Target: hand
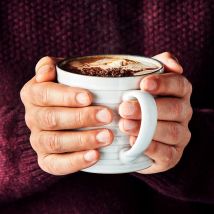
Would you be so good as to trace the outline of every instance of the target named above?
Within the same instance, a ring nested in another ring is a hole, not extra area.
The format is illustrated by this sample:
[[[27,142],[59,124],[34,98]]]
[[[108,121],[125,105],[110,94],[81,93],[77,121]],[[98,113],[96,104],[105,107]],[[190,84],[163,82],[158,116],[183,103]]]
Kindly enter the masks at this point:
[[[74,88],[53,82],[56,76],[55,65],[57,59],[48,57],[44,57],[36,64],[36,76],[26,83],[21,92],[21,98],[26,110],[26,114],[25,117],[27,125],[31,131],[30,141],[33,148],[37,153],[38,157],[38,163],[43,170],[51,174],[58,175],[62,175],[75,172],[88,167],[96,163],[99,158],[99,154],[96,149],[109,145],[113,140],[113,135],[111,131],[107,129],[97,129],[85,131],[80,131],[74,130],[78,128],[99,126],[107,124],[112,121],[112,113],[110,109],[100,106],[89,106],[92,102],[92,96],[89,91],[79,88]]]
[[[145,152],[145,154],[155,161],[152,166],[138,172],[145,174],[155,173],[165,171],[173,167],[177,164],[181,157],[184,149],[190,140],[191,134],[188,128],[188,124],[192,116],[192,110],[190,102],[190,98],[192,91],[192,87],[188,80],[182,75],[183,70],[175,58],[170,53],[166,52],[153,57],[163,62],[167,73],[150,75],[143,79],[140,84],[140,88],[154,95],[157,95],[156,101],[158,113],[158,121],[156,130],[152,142]],[[141,116],[140,107],[137,101],[130,101],[124,102],[119,106],[119,113],[122,118],[119,123],[120,130],[130,135],[130,144],[133,145],[139,132]]]

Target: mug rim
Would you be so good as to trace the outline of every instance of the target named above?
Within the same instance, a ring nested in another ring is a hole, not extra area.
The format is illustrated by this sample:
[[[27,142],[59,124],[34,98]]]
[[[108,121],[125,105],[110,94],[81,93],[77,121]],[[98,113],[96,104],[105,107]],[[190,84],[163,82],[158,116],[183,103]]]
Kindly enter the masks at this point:
[[[76,75],[82,77],[86,77],[94,79],[106,78],[107,79],[124,79],[140,77],[157,73],[162,73],[164,70],[164,66],[162,62],[158,60],[151,57],[147,57],[138,55],[118,54],[94,54],[96,55],[92,55],[73,57],[68,57],[64,59],[59,61],[56,65],[59,69],[63,71],[76,76]],[[93,76],[81,74],[70,72],[62,68],[62,64],[67,62],[73,59],[79,59],[92,57],[96,57],[97,56],[103,56],[103,57],[107,56],[111,56],[116,57],[116,56],[123,57],[134,57],[149,60],[147,61],[152,61],[156,62],[160,66],[159,68],[155,70],[144,74],[133,76],[123,76],[117,77],[119,76],[114,77],[110,76]]]

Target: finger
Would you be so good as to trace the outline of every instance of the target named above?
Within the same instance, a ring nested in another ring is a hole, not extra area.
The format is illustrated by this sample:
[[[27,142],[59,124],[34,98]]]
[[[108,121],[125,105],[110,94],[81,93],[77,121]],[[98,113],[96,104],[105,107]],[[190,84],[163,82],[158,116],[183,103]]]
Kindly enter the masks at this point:
[[[136,100],[132,100],[130,101],[126,101],[122,102],[119,106],[119,111],[118,109],[119,115],[125,119],[140,120],[141,118],[141,109],[138,101]]]
[[[153,57],[154,58],[160,61],[164,64],[165,70],[168,71],[181,74],[182,72],[183,74],[183,69],[181,65],[179,63],[177,59],[172,53],[168,52],[164,52],[164,53],[159,54]]]
[[[184,122],[188,123],[191,118],[192,114],[192,109],[190,104],[191,103],[184,99],[172,98],[165,98],[161,97],[163,98],[156,98],[156,102],[158,114],[158,120],[169,121],[179,122],[184,123]]]
[[[31,100],[31,101],[34,105],[45,106],[61,106],[74,107],[78,107],[87,106],[91,104],[93,98],[92,97],[91,93],[87,90],[80,88],[75,88],[61,84],[50,82],[45,82],[43,83],[31,84],[29,88],[28,89],[28,96]]]
[[[156,141],[152,141],[152,142],[145,152],[144,151],[145,155],[146,155],[154,161],[154,162],[151,167],[148,168],[143,170],[140,170],[139,173],[146,174],[156,173],[165,171],[173,167],[177,164],[180,159],[182,155],[183,149],[174,147],[175,146],[170,146]]]
[[[42,58],[41,58],[36,65],[35,69],[36,73],[36,80],[37,82],[41,82],[54,81],[56,78],[56,71],[55,67],[57,62],[63,58],[56,58],[47,56]]]
[[[98,151],[94,150],[90,150],[88,151],[78,152],[62,154],[58,154],[42,155],[38,156],[38,163],[41,168],[42,169],[46,172],[55,175],[65,175],[71,173],[73,173],[88,167],[94,164],[98,161],[99,157],[99,155]]]
[[[162,142],[154,141],[154,139],[144,153],[146,155],[154,161],[152,166],[146,169],[139,171],[139,173],[145,174],[149,174],[161,172],[165,171],[175,166],[180,159],[182,155],[183,149],[185,147],[176,147],[164,144],[160,143]],[[130,136],[129,142],[130,140],[130,145],[133,146],[137,138],[136,136]]]
[[[113,115],[111,110],[105,107],[95,106],[89,106],[91,107],[79,108],[71,108],[55,107],[51,107],[35,108],[29,112],[26,118],[26,123],[31,125],[29,126],[33,127],[37,127],[37,129],[42,130],[53,130],[74,129],[86,127],[92,127],[99,126],[107,124],[111,122],[113,118],[112,114]]]
[[[180,123],[174,122],[158,121],[155,133],[153,137],[153,140],[160,142],[164,144],[173,145],[177,147],[185,147],[189,141],[190,139],[190,132],[188,128],[181,125]]]
[[[171,145],[175,145],[178,147],[185,147],[189,141],[191,136],[190,132],[188,128],[181,125],[180,123],[174,122],[158,121],[153,139],[153,140],[161,142],[165,144]],[[119,123],[119,127],[122,132],[127,134],[128,135],[134,136],[138,136],[140,127],[140,122],[131,120],[121,119]],[[132,144],[133,142],[133,137],[132,136],[131,142]],[[127,128],[132,127],[129,129]]]
[[[147,76],[142,80],[140,84],[140,88],[151,93],[151,94],[155,95],[170,96],[183,97],[190,93],[191,89],[191,85],[187,79],[184,76],[172,73],[164,73],[166,74],[155,75],[151,75]]]
[[[64,132],[66,131],[44,131],[37,133],[33,132],[30,137],[30,141],[32,146],[37,153],[49,154],[54,153],[64,153],[89,150],[94,149],[95,149],[106,146],[112,143],[114,137],[112,132],[110,130],[106,129],[102,129],[98,130],[76,131]]]
[[[132,134],[129,138],[130,147],[131,146],[133,146],[137,138],[136,136],[132,136]]]
[[[192,115],[192,109],[190,103],[183,99],[173,98],[156,98],[156,102],[158,115],[158,120],[181,122],[185,121],[189,122],[190,119]],[[125,119],[140,120],[141,118],[141,110],[138,101],[132,100],[134,101],[126,101],[121,103],[119,107],[119,113],[121,117]]]
[[[33,98],[32,97],[30,93],[29,94],[29,90],[34,83],[36,82],[35,77],[34,77],[28,81],[22,88],[20,91],[20,97],[22,101],[25,106],[25,108],[29,106],[32,106],[31,103],[30,101],[29,103],[29,99]]]
[[[122,132],[127,134],[130,135],[137,136],[139,132],[140,127],[140,123],[141,121],[134,120],[120,119],[119,124],[119,128]]]

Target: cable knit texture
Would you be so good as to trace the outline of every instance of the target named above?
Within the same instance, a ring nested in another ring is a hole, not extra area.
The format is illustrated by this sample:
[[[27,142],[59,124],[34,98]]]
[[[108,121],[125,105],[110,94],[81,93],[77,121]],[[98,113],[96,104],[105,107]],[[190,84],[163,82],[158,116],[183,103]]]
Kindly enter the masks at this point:
[[[39,169],[36,155],[29,143],[29,132],[24,121],[24,108],[19,97],[20,88],[34,75],[34,68],[37,61],[45,55],[65,57],[70,56],[79,56],[97,54],[116,54],[120,53],[150,56],[166,51],[170,51],[175,54],[184,68],[184,75],[193,83],[193,91],[192,102],[195,112],[190,126],[193,137],[185,152],[181,161],[175,168],[166,172],[153,175],[144,175],[134,174],[142,181],[146,182],[154,189],[170,197],[184,200],[199,201],[207,203],[214,203],[214,172],[213,167],[214,159],[212,154],[214,149],[213,141],[214,135],[213,123],[214,117],[212,79],[214,51],[214,2],[210,0],[125,0],[121,1],[113,0],[78,0],[74,1],[60,0],[10,1],[0,0],[0,74],[1,78],[0,91],[0,201],[10,201],[48,189],[59,178],[48,174]],[[81,190],[79,191],[74,188],[76,196],[81,195]],[[101,182],[98,175],[93,177],[97,182]],[[86,179],[92,175],[86,174]]]

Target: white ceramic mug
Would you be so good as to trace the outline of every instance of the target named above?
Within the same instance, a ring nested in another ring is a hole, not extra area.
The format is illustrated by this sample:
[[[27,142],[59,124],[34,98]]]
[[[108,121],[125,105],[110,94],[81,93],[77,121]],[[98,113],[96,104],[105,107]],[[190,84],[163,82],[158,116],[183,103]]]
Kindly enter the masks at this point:
[[[143,75],[126,77],[109,77],[87,76],[69,72],[61,69],[63,63],[66,63],[66,59],[57,64],[57,79],[59,83],[74,87],[79,87],[87,89],[92,92],[94,98],[93,103],[95,105],[103,105],[112,109],[115,113],[113,122],[102,127],[111,129],[114,133],[114,140],[112,144],[106,147],[99,149],[100,153],[100,160],[92,166],[83,170],[86,172],[111,174],[132,172],[144,169],[152,165],[152,160],[145,155],[143,153],[152,140],[156,128],[157,120],[157,110],[155,101],[153,96],[146,92],[139,90],[140,81],[147,75],[157,73],[162,73],[164,69],[162,63],[154,59],[140,56],[122,55],[105,55],[108,56],[113,56],[133,60],[148,65],[154,65],[158,67],[158,69],[149,72]],[[130,148],[129,137],[121,132],[120,131],[118,126],[119,116],[117,111],[119,104],[123,101],[130,100],[133,99],[137,99],[141,108],[141,118],[142,118],[140,130],[135,144]],[[75,59],[81,59],[80,57]]]

